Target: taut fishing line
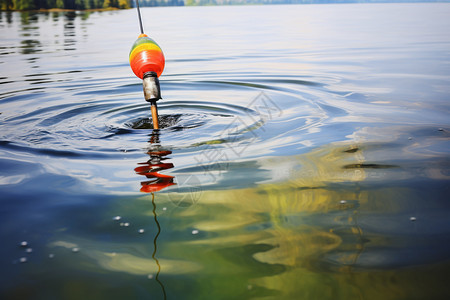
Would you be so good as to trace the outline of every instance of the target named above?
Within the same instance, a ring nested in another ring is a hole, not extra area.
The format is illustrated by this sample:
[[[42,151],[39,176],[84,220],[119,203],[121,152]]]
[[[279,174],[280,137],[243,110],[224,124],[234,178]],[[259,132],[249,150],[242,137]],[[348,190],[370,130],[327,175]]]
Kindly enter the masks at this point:
[[[140,9],[139,2],[138,0],[135,0],[137,11],[138,17],[140,28],[141,34],[144,34],[143,24],[142,21]]]

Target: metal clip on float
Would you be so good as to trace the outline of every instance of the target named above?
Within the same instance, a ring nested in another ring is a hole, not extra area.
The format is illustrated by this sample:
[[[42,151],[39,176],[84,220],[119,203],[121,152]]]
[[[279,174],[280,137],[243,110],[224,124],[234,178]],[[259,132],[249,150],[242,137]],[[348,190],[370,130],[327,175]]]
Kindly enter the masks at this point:
[[[154,129],[159,129],[158,113],[156,101],[161,100],[161,94],[159,80],[156,72],[146,72],[143,77],[143,87],[145,100],[151,103],[151,109],[153,124]]]
[[[161,98],[160,86],[158,77],[156,72],[146,72],[143,77],[143,81],[144,95],[146,101],[151,102],[155,102]]]

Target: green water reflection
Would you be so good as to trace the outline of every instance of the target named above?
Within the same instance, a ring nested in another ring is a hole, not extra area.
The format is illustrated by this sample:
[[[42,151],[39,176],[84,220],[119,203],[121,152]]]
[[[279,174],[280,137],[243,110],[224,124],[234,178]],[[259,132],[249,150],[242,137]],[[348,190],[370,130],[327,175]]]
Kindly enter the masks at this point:
[[[47,246],[58,260],[58,274],[63,273],[63,279],[52,278],[67,288],[60,291],[65,299],[84,298],[92,292],[103,291],[91,299],[130,297],[139,297],[140,291],[161,300],[167,292],[168,298],[187,299],[411,299],[423,299],[430,295],[439,298],[448,294],[444,283],[449,273],[448,263],[444,263],[447,250],[439,239],[445,236],[445,229],[441,229],[421,212],[423,208],[420,182],[415,186],[401,181],[391,184],[377,185],[377,173],[397,172],[403,167],[368,163],[362,145],[340,143],[318,149],[301,156],[268,159],[260,164],[267,168],[273,164],[292,165],[289,179],[276,183],[259,184],[256,188],[196,191],[196,197],[185,197],[185,202],[173,201],[180,198],[180,190],[170,188],[155,194],[122,198],[113,203],[108,212],[97,216],[101,221],[96,226],[98,239],[88,239],[89,234],[69,235],[63,231]],[[434,201],[447,189],[446,185],[437,183],[435,187]],[[121,212],[121,220],[112,220],[115,212]],[[71,253],[73,248],[81,248],[78,254]],[[139,235],[138,228],[145,228],[145,233]]]

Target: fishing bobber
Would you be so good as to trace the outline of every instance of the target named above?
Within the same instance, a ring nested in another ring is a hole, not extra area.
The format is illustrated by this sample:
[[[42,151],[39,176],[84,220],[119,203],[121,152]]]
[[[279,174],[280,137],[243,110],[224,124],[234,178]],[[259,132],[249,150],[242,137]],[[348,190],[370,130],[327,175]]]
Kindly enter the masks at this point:
[[[165,62],[164,54],[158,44],[152,39],[145,34],[141,34],[132,46],[129,57],[130,65],[135,75],[143,80],[145,101],[154,102],[161,99],[160,87],[158,78],[164,70]]]

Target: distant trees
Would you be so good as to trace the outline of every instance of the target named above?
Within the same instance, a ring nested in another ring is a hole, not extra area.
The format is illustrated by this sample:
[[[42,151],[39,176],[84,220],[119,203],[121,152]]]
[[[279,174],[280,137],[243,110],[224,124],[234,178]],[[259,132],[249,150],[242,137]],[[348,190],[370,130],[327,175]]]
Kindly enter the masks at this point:
[[[23,10],[46,9],[54,8],[82,10],[86,9],[111,8],[115,8],[126,9],[134,6],[135,0],[0,0],[0,10]],[[281,4],[322,3],[327,3],[332,2],[336,3],[345,2],[382,2],[387,0],[139,0],[140,6],[178,6],[213,5],[258,4]],[[405,1],[428,1],[426,0],[402,0]],[[393,1],[403,1],[401,0],[390,0]]]
[[[135,6],[135,0],[0,0],[0,10],[22,10],[45,9],[54,8],[84,10],[82,9],[115,8],[125,9]],[[216,5],[231,5],[254,4],[279,4],[334,3],[357,3],[370,2],[374,3],[385,2],[430,2],[437,1],[448,2],[449,0],[139,0],[140,6],[177,6]]]
[[[28,10],[49,9],[53,8],[66,9],[85,10],[83,9],[113,8],[126,9],[134,6],[134,0],[0,0],[0,10]],[[140,6],[181,6],[185,5],[185,0],[139,0]],[[203,1],[207,4],[209,0]]]
[[[139,5],[144,7],[147,6],[155,7],[153,6],[184,6],[185,4],[185,0],[139,0]],[[132,0],[130,1],[133,1],[133,5],[134,5],[134,1]]]
[[[125,9],[131,7],[129,1],[133,0],[0,0],[0,10],[24,10],[47,9],[55,8],[64,9],[69,9],[82,10],[86,9],[109,8],[118,8]]]

